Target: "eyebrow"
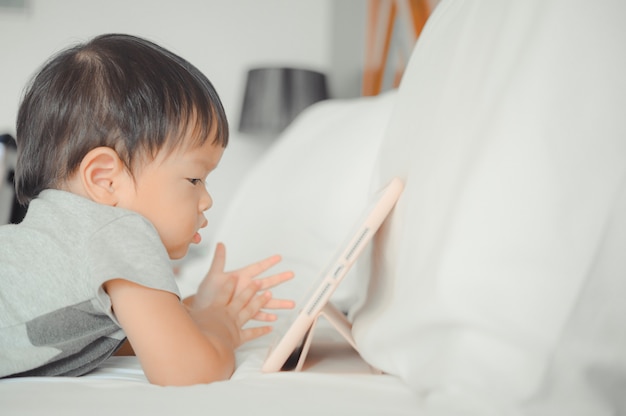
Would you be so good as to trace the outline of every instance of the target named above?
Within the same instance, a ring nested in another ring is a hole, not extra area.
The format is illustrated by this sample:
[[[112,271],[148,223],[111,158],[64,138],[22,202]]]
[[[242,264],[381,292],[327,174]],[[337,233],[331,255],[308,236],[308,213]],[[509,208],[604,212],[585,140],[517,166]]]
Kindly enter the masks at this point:
[[[188,162],[200,165],[208,171],[210,171],[214,170],[217,165],[213,160],[208,158],[208,157],[198,155],[198,152],[190,151],[191,154]]]

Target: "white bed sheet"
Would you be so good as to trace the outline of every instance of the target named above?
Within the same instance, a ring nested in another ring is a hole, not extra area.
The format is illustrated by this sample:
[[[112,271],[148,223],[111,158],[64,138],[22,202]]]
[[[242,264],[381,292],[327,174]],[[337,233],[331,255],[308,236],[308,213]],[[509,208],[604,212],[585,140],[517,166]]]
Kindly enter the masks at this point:
[[[321,322],[304,371],[261,374],[260,367],[271,341],[269,337],[243,347],[237,354],[238,366],[231,380],[187,387],[159,387],[148,383],[136,357],[112,357],[97,370],[86,376],[77,378],[63,377],[20,378],[0,381],[0,412],[3,416],[14,415],[95,415],[131,414],[156,416],[225,414],[232,415],[335,415],[416,415],[420,399],[398,377],[375,373],[348,344],[340,340],[325,322]]]

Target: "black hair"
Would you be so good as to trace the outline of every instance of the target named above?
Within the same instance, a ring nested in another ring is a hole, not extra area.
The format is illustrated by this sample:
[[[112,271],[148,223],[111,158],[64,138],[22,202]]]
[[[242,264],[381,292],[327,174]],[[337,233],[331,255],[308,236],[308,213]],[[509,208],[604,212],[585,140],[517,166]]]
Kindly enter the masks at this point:
[[[145,156],[154,157],[162,148],[176,149],[185,133],[193,132],[194,145],[201,145],[212,137],[214,144],[226,147],[228,140],[228,124],[222,104],[212,84],[198,69],[179,56],[150,41],[130,35],[109,34],[96,37],[86,43],[71,47],[53,56],[34,77],[27,88],[18,112],[17,131],[18,156],[15,176],[17,197],[24,205],[45,189],[59,187],[79,166],[84,156],[92,149],[103,146],[115,149],[131,175],[138,160]]]

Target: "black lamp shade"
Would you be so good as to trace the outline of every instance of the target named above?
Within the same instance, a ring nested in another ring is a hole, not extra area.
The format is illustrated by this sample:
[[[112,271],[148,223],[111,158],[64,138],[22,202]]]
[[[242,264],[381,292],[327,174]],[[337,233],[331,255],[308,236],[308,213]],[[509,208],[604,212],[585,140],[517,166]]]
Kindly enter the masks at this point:
[[[239,131],[254,134],[279,134],[304,109],[314,103],[328,98],[328,90],[326,76],[320,72],[304,69],[277,67],[257,68],[248,71],[239,127]]]

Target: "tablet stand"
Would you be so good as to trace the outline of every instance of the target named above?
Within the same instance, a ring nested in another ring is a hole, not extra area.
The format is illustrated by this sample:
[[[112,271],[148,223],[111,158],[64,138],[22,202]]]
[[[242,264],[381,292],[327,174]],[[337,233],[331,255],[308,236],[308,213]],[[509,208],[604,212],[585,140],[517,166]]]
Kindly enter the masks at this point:
[[[303,342],[302,349],[296,365],[293,371],[301,371],[309,351],[311,344],[315,328],[318,321],[321,316],[325,317],[326,319],[352,347],[357,353],[359,352],[355,341],[351,332],[352,326],[343,313],[329,302],[328,301],[314,320],[310,328],[305,335]],[[380,370],[376,369],[370,365],[370,367],[374,373],[382,373]]]

